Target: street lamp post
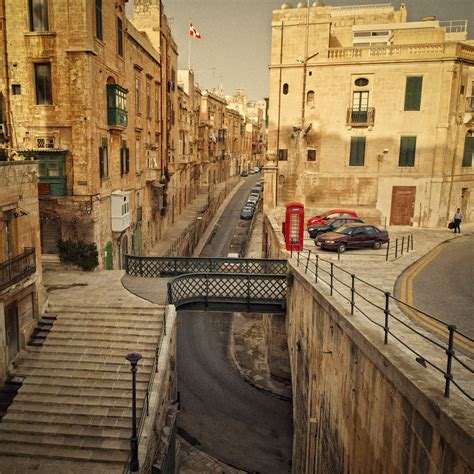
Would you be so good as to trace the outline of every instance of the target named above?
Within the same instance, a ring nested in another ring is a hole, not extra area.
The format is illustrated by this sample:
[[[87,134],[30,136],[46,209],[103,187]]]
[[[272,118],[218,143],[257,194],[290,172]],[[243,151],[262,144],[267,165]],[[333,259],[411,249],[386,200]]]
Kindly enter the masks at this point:
[[[142,357],[142,355],[138,353],[131,353],[126,356],[126,359],[130,362],[131,366],[132,380],[132,435],[130,439],[131,445],[130,472],[136,472],[139,470],[138,449],[137,423],[136,414],[136,378],[137,366],[138,362]]]

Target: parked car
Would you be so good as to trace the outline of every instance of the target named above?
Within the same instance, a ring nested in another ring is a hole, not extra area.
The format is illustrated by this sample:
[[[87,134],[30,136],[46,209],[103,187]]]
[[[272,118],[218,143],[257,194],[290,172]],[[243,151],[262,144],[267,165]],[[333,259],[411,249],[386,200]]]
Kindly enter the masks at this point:
[[[259,187],[253,187],[250,192],[250,195],[254,195],[258,197],[260,196],[261,192],[261,188]]]
[[[247,171],[242,171],[240,174],[241,177],[247,177],[249,175]]]
[[[249,169],[248,173],[254,175],[252,174],[256,174],[256,172],[254,168],[250,168],[252,169]]]
[[[349,217],[343,218],[335,218],[327,220],[322,224],[317,224],[310,227],[308,229],[309,236],[314,239],[320,234],[337,230],[340,227],[345,224],[363,223],[363,220],[359,218]]]
[[[252,218],[254,213],[254,209],[253,208],[249,206],[245,206],[242,210],[240,215],[240,219],[247,220],[253,219]]]
[[[247,202],[252,202],[257,203],[259,199],[259,196],[255,195],[251,195],[253,194],[249,195]]]
[[[377,227],[361,223],[359,224],[345,224],[338,228],[336,232],[329,232],[319,235],[316,240],[316,245],[324,249],[337,250],[343,253],[346,249],[355,248],[371,247],[375,249],[380,249],[381,245],[389,241],[389,236],[387,231],[380,230]]]
[[[355,211],[348,210],[342,209],[335,209],[333,210],[327,211],[318,215],[311,217],[307,222],[307,228],[308,228],[316,224],[320,224],[325,223],[325,221],[332,218],[353,217],[359,217]]]

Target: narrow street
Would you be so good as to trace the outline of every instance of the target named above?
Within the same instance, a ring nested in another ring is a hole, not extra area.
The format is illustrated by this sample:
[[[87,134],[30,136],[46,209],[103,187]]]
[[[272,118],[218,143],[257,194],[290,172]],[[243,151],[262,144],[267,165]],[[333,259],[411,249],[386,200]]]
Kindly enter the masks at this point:
[[[234,467],[251,472],[272,473],[285,473],[291,471],[292,433],[292,407],[290,402],[279,399],[248,384],[237,371],[229,356],[229,345],[232,314],[181,311],[178,320],[178,387],[181,398],[181,409],[178,421],[180,434],[204,451]],[[202,256],[226,256],[233,232],[239,220],[240,211],[252,187],[261,175],[247,177],[245,183],[232,199],[216,227],[216,232],[202,252]]]

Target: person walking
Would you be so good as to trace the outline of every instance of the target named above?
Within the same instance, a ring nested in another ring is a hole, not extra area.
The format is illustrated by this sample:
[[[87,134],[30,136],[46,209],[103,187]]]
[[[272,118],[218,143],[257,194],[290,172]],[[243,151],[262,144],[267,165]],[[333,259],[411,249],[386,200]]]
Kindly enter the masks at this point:
[[[454,226],[454,233],[461,233],[460,229],[460,225],[462,221],[464,216],[460,209],[461,208],[457,208],[456,212],[455,212],[453,220]]]

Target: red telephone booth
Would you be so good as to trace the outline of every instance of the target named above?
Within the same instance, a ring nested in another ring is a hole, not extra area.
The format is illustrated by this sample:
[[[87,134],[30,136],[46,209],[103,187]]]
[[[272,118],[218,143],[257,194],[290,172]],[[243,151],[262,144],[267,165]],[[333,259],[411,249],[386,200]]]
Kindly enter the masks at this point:
[[[302,251],[303,249],[304,221],[304,205],[300,203],[289,203],[286,207],[286,216],[285,221],[283,224],[283,232],[285,239],[287,250]]]

